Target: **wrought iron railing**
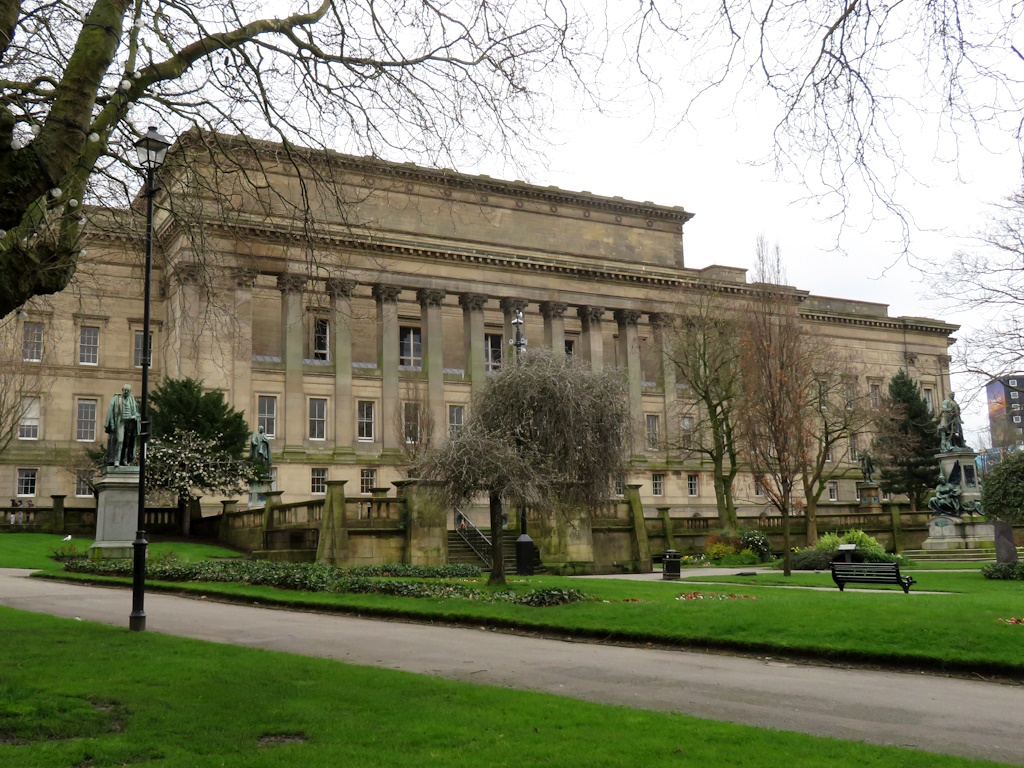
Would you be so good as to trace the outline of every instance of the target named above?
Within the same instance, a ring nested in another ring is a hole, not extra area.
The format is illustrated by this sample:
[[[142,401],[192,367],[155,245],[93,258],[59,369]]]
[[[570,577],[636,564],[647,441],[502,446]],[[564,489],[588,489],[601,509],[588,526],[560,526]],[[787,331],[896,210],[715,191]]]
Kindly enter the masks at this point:
[[[494,565],[491,557],[492,547],[491,540],[471,522],[461,510],[455,509],[455,529],[459,536],[484,563],[488,570]]]

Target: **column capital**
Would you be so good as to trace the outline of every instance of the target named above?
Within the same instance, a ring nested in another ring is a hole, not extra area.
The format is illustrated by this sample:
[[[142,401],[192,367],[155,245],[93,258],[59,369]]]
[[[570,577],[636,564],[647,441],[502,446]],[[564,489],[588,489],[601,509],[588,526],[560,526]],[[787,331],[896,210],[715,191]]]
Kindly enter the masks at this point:
[[[277,277],[277,287],[282,293],[297,292],[303,291],[307,282],[307,277],[300,275],[284,273]]]
[[[325,282],[325,290],[332,297],[351,298],[357,284],[355,280],[340,278],[327,278]]]
[[[577,314],[580,320],[586,323],[591,323],[600,321],[605,311],[604,307],[592,306],[577,306]]]
[[[672,325],[672,317],[669,313],[652,312],[647,314],[650,325],[655,329],[660,330],[666,329]]]
[[[505,314],[510,314],[514,315],[517,311],[521,311],[525,310],[529,303],[527,300],[506,297],[500,300],[500,307]]]
[[[464,293],[459,296],[459,304],[463,309],[473,311],[482,311],[487,300],[487,296],[482,294],[470,293]]]
[[[402,289],[400,287],[381,283],[373,284],[372,293],[373,297],[377,302],[386,303],[396,303]]]
[[[428,289],[419,289],[416,293],[417,300],[422,308],[431,307],[440,307],[446,296],[446,292],[442,290]]]
[[[636,326],[641,315],[641,312],[635,310],[621,309],[614,310],[614,317],[617,323],[621,326]]]
[[[194,263],[180,263],[174,268],[173,275],[176,281],[180,284],[186,284],[195,285],[200,283],[203,270],[200,264]]]
[[[540,313],[545,319],[558,318],[563,317],[568,308],[568,303],[550,301],[544,301],[539,304]]]
[[[259,274],[258,270],[238,267],[230,270],[230,277],[235,287],[240,288],[252,288]]]

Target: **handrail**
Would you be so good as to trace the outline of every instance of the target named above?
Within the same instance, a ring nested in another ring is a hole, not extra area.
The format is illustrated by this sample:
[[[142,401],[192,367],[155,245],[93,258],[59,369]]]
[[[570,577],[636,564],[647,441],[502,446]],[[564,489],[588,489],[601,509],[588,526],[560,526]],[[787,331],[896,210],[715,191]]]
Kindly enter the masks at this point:
[[[493,568],[493,562],[489,555],[492,550],[491,540],[477,528],[462,511],[455,508],[455,530],[462,539],[486,565],[488,569]],[[479,549],[470,539],[471,535],[481,547]]]

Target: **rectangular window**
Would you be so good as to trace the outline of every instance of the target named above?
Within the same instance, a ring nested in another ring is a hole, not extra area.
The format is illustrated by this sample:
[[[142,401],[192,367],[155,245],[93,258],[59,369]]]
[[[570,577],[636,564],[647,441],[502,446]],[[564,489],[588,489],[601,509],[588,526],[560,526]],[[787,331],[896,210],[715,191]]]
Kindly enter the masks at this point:
[[[934,411],[934,403],[933,390],[929,388],[923,388],[922,393],[923,397],[926,403],[928,412],[931,413]]]
[[[327,400],[322,398],[310,398],[309,403],[309,438],[312,440],[326,440],[326,428]]]
[[[838,501],[838,481],[829,481],[827,484],[827,492],[829,501]]]
[[[688,495],[691,497],[695,497],[699,496],[699,475],[695,474],[689,474],[687,477],[687,483]]]
[[[833,453],[831,444],[824,447],[824,461],[829,463],[833,462]]]
[[[1018,411],[1021,409],[1021,405],[1018,403],[1012,403],[1011,406],[1011,410],[1014,411]]]
[[[850,457],[851,461],[859,461],[859,436],[856,434],[852,434],[850,438]]]
[[[887,501],[885,502],[891,501],[891,495],[889,492],[883,491],[882,494],[882,501]]]
[[[270,490],[274,491],[278,490],[277,484],[278,474],[278,467],[270,467]]]
[[[1019,392],[1015,390],[1010,392],[1010,398],[1014,400],[1019,399]]]
[[[76,417],[76,441],[92,442],[96,440],[96,429],[97,399],[82,399],[77,400]]]
[[[327,487],[327,468],[311,468],[311,479],[310,492],[314,495],[325,494]]]
[[[503,347],[501,334],[485,334],[485,368],[487,372],[495,372],[500,370],[502,359],[502,351]]]
[[[18,434],[19,439],[24,440],[37,440],[39,436],[40,412],[40,401],[38,397],[23,397],[21,402],[22,414],[19,421]]]
[[[881,404],[881,390],[879,384],[872,383],[870,386],[870,390],[871,408],[879,408]]]
[[[1015,379],[1009,379],[1008,384],[1009,382],[1009,386],[1014,387],[1018,386],[1017,385],[1017,380]]]
[[[460,405],[449,405],[448,409],[449,419],[449,435],[455,435],[460,431],[464,423],[464,406]]]
[[[657,414],[647,414],[645,418],[646,424],[646,446],[648,450],[658,450],[660,446],[660,440],[659,417]]]
[[[422,369],[422,348],[421,331],[419,327],[401,326],[399,336],[400,345],[399,354],[399,365],[415,369]]]
[[[403,427],[404,439],[406,444],[417,444],[420,439],[420,414],[419,403],[413,401],[403,403]]]
[[[79,364],[84,365],[98,365],[99,331],[99,327],[83,326],[80,329],[79,356]]]
[[[143,364],[143,356],[144,352],[143,347],[144,332],[140,330],[134,331],[134,341],[133,364],[135,368],[141,368]],[[149,349],[150,355],[147,363],[147,367],[151,367],[153,347],[153,335],[151,331],[149,335]]]
[[[680,420],[680,445],[685,448],[690,446],[693,440],[694,419],[690,416],[683,416]]]
[[[43,326],[41,322],[25,322],[23,330],[23,361],[41,362],[42,354]]]
[[[664,474],[656,473],[652,475],[652,496],[664,496]]]
[[[276,396],[264,396],[260,395],[258,398],[258,427],[262,426],[268,438],[274,438],[276,435],[276,404],[277,400]]]
[[[377,487],[377,473],[376,469],[360,469],[360,494],[365,495],[371,495],[373,488]]]
[[[854,407],[856,399],[856,390],[854,382],[848,382],[845,387],[846,406],[847,410],[852,410]]]
[[[760,477],[754,477],[754,493],[755,497],[762,497],[765,495],[765,491],[763,483],[763,479]]]
[[[314,321],[312,359],[320,361],[329,361],[329,323],[327,319],[323,318],[316,318]]]
[[[1021,416],[1017,415],[1016,415],[1012,417],[1013,423],[1017,424],[1021,423]]]
[[[357,406],[357,437],[359,441],[373,442],[374,438],[374,401],[358,401]]]
[[[17,471],[17,496],[35,496],[37,491],[37,474],[38,470],[34,468],[19,468]]]
[[[565,354],[568,356],[573,356],[575,353],[575,339],[565,339],[564,344]]]
[[[615,480],[614,485],[614,494],[617,496],[624,496],[624,479],[620,477]]]
[[[92,470],[79,470],[76,474],[76,484],[75,493],[76,497],[93,497],[93,487],[92,482],[94,474]]]

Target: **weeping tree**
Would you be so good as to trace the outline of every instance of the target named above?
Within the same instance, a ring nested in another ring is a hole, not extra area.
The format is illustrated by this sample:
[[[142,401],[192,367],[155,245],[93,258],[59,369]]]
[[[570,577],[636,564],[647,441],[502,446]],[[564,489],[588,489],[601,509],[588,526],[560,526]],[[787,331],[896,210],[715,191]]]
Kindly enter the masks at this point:
[[[504,584],[502,518],[504,508],[526,505],[551,515],[558,504],[593,505],[610,498],[613,480],[622,473],[633,437],[626,383],[615,369],[594,372],[575,357],[540,348],[516,359],[486,381],[474,398],[464,427],[439,448],[428,453],[418,464],[419,477],[437,482],[436,489],[442,503],[453,508],[486,493],[489,503],[493,566],[489,583]]]

